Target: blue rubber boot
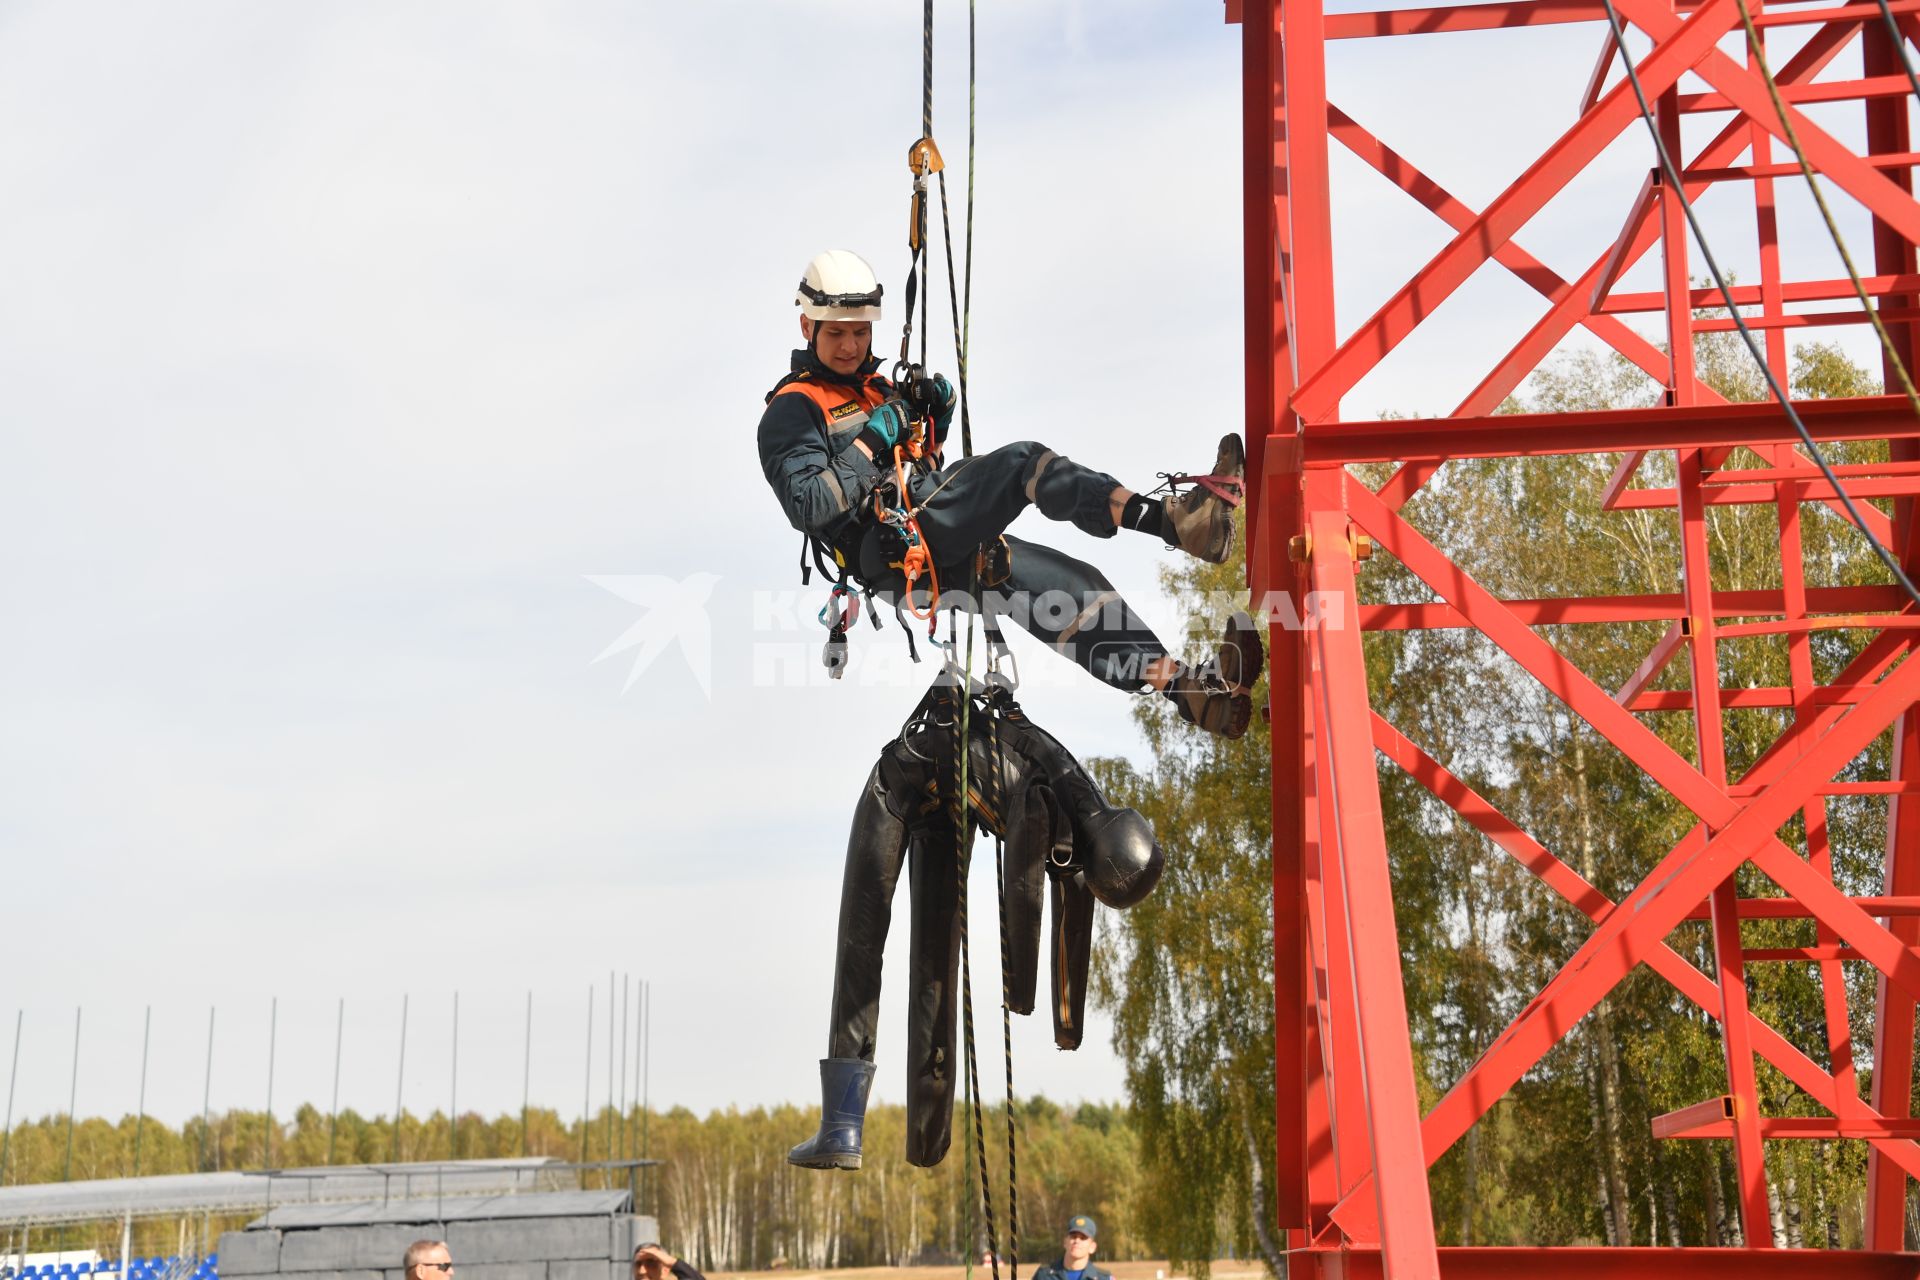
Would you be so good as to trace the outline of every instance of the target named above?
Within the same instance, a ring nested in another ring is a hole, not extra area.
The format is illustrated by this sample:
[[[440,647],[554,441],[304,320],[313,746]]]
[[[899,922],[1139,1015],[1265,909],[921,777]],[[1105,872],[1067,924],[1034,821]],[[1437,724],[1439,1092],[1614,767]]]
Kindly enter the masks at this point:
[[[814,1137],[792,1148],[787,1156],[789,1163],[806,1168],[857,1170],[862,1166],[861,1146],[864,1115],[875,1068],[873,1063],[860,1059],[827,1058],[820,1061],[822,1088],[822,1116],[820,1130]]]

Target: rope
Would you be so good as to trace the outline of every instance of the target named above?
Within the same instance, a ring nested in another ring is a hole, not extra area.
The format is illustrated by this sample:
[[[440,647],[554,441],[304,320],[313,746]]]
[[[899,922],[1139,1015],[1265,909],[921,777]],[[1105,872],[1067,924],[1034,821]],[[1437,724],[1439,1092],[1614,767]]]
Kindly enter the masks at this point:
[[[970,327],[970,299],[963,319],[955,278],[947,186],[944,168],[939,174],[944,243],[950,296],[956,340],[956,357],[963,458],[971,458],[973,454],[970,414],[967,395],[968,378],[967,345],[962,333]],[[970,161],[966,265],[970,285],[972,228],[971,195],[972,178]]]
[[[964,263],[964,304],[956,290],[949,201],[944,168],[939,171],[944,246],[956,344],[956,358],[963,457],[970,458],[973,454],[969,400],[967,396],[969,368],[971,287],[975,192],[976,121],[975,13],[977,0],[969,0],[968,33],[968,171]],[[977,580],[974,585],[977,598]]]
[[[1822,217],[1830,237],[1846,269],[1854,290],[1879,340],[1886,357],[1916,414],[1920,414],[1920,396],[1865,286],[1804,152],[1764,53],[1762,41],[1745,0],[1736,0],[1750,47],[1787,141]],[[1903,66],[1907,65],[1904,53],[1896,44]]]
[[[974,1202],[972,1172],[975,1146],[973,1129],[963,1125],[964,1141],[964,1154],[962,1164],[962,1191],[965,1202],[963,1235],[961,1249],[965,1257],[965,1279],[972,1280],[974,1264]],[[972,1081],[963,1073],[963,1102],[965,1113],[971,1115],[973,1108]]]
[[[994,1280],[999,1278],[998,1239],[986,1153],[978,1073],[972,993],[968,896],[968,883],[973,839],[968,788],[970,753],[971,670],[975,629],[970,618],[967,630],[966,665],[960,690],[961,708],[956,720],[957,785],[952,804],[957,901],[957,919],[961,944],[961,958],[964,1054],[974,1140],[981,1182],[981,1192]]]
[[[1007,1130],[1009,1243],[1010,1276],[1017,1280],[1019,1269],[1019,1217],[1017,1193],[1017,1148],[1015,1127],[1010,998],[1011,945],[1007,914],[1005,866],[1005,835],[1008,819],[1003,790],[1003,767],[997,730],[1000,717],[996,714],[989,718],[990,783],[989,804],[992,811],[1000,815],[1000,828],[995,837],[995,858],[1000,931],[1002,987],[1002,1024],[1005,1068],[1005,1102]],[[989,670],[997,669],[997,654],[989,653]]]
[[[957,910],[961,944],[966,1093],[972,1124],[968,1137],[976,1151],[993,1278],[999,1280],[999,1242],[986,1154],[971,987],[971,950],[967,891],[973,841],[969,789],[973,663],[977,618],[968,612],[965,666],[959,673],[961,706],[956,722],[956,793],[952,807],[956,846]],[[976,0],[970,0],[968,19],[968,174],[964,257],[965,301],[962,305],[960,273],[955,270],[950,197],[943,165],[938,170],[944,250],[955,351],[963,460],[974,455],[970,413],[969,366],[977,114]],[[1008,1138],[1009,1259],[1011,1280],[1018,1278],[1018,1203],[1009,981],[1011,946],[1005,903],[1004,834],[996,834],[996,868],[1002,978],[1002,1018]],[[933,0],[923,4],[923,140],[932,138]],[[997,716],[989,714],[990,792],[998,804],[1000,769]],[[915,260],[925,278],[925,201],[916,201]],[[929,289],[920,287],[922,368],[927,366]],[[971,558],[970,597],[978,606],[981,560],[976,548]],[[908,329],[901,345],[904,360],[911,337],[910,291]],[[967,1270],[972,1275],[972,1243],[969,1239]],[[969,1195],[968,1224],[970,1229],[972,1203]]]
[[[1602,0],[1613,40],[1652,140],[1670,191],[1678,201],[1733,322],[1774,397],[1860,533],[1911,600],[1920,606],[1920,591],[1867,525],[1855,504],[1804,423],[1763,354],[1754,335],[1734,301],[1731,288],[1710,247],[1691,201],[1687,198],[1679,169],[1666,147],[1626,45],[1623,29],[1613,0]]]

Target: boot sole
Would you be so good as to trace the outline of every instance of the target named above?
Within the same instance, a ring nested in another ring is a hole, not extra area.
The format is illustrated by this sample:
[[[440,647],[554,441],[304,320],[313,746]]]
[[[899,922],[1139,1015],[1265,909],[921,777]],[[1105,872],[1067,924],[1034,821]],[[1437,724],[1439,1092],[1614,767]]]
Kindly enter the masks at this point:
[[[1238,662],[1237,679],[1230,680],[1230,688],[1235,693],[1250,693],[1264,669],[1264,652],[1257,628],[1250,617],[1243,612],[1235,612],[1227,621],[1222,648],[1234,652]]]
[[[790,1157],[787,1162],[798,1167],[823,1170],[859,1171],[862,1167],[862,1157],[858,1154],[836,1154],[799,1160]]]

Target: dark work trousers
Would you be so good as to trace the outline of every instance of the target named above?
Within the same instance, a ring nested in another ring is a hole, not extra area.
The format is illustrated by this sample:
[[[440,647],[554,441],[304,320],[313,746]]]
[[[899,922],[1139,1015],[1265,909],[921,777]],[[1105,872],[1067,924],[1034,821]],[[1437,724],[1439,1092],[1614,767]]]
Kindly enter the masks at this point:
[[[1109,503],[1120,482],[1031,441],[1022,440],[914,477],[911,482],[920,528],[936,560],[943,597],[968,598],[975,550],[1001,536],[1014,519],[1031,505],[1050,519],[1071,523],[1093,537],[1108,538],[1116,532]],[[1104,683],[1133,692],[1142,689],[1146,667],[1169,652],[1098,568],[1050,547],[1009,536],[1010,573],[1003,585],[982,589],[972,611],[1010,621],[1061,652]],[[892,602],[904,582],[897,565],[901,550],[891,531],[873,526],[862,537],[860,575]]]

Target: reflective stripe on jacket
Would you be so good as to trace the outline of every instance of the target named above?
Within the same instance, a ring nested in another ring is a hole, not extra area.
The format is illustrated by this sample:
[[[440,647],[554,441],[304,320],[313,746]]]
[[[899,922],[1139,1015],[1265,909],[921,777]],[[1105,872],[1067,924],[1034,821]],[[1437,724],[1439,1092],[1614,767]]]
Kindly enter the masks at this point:
[[[890,382],[872,372],[873,361],[854,379],[832,374],[806,351],[795,351],[792,373],[771,391],[757,433],[763,471],[794,528],[831,543],[857,521],[863,504],[877,485],[892,475],[853,445],[870,412],[893,391]]]

